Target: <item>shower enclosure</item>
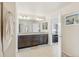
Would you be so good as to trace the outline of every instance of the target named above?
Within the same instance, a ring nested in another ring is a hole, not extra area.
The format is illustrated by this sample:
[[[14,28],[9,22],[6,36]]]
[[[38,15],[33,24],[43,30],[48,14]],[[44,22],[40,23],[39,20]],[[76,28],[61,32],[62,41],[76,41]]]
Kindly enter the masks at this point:
[[[16,8],[15,3],[11,3],[7,2],[8,3],[4,2],[6,3],[2,2],[0,4],[0,56],[8,57],[11,56],[9,57],[14,56],[16,56],[16,37],[15,30],[15,26],[16,22],[15,24],[16,16],[15,12],[16,14],[15,10],[16,10],[15,6]]]

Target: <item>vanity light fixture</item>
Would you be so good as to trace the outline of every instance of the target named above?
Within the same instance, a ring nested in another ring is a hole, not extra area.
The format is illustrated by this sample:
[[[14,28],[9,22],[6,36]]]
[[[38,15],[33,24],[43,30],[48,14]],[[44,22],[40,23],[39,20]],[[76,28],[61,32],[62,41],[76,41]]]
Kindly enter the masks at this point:
[[[19,16],[19,19],[23,19],[23,17],[21,16]]]
[[[42,21],[45,19],[43,18],[31,16],[19,16],[19,19],[30,20]]]
[[[36,18],[37,21],[43,21],[45,19],[40,18]]]
[[[19,16],[20,19],[24,19],[29,20],[32,18],[28,16]]]
[[[32,18],[28,16],[27,15],[26,19],[29,20]]]

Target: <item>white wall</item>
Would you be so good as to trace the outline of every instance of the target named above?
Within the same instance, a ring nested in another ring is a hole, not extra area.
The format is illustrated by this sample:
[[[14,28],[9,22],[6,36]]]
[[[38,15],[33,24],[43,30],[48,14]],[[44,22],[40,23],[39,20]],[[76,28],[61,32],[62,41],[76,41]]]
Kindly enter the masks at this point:
[[[79,51],[78,53],[79,49],[79,45],[78,47],[79,43],[79,25],[75,25],[65,26],[64,23],[64,18],[63,17],[68,14],[73,13],[77,11],[79,11],[79,6],[78,8],[79,4],[79,3],[73,3],[61,9],[62,21],[62,33],[63,37],[62,44],[62,48],[64,52],[65,53],[70,56],[79,56]]]

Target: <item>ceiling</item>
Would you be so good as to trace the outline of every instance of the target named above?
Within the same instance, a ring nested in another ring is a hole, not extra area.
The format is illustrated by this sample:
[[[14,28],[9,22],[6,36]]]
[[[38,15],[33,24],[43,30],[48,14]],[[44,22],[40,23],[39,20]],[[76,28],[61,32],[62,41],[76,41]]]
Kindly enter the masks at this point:
[[[33,15],[31,14],[38,15],[49,15],[53,14],[53,12],[65,6],[70,4],[70,1],[69,3],[67,2],[18,2],[17,4],[16,2],[17,12],[17,13],[22,14],[27,14],[31,15],[29,14]]]

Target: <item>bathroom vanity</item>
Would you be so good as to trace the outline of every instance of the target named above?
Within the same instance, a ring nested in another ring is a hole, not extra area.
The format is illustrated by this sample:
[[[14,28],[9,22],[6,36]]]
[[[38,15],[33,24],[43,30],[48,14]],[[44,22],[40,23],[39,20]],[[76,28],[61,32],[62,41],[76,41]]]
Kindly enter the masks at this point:
[[[27,48],[27,47],[31,47],[44,44],[48,44],[48,34],[46,33],[28,33],[26,34],[19,34],[18,37],[18,49]]]
[[[18,30],[19,28],[18,33],[18,49],[27,48],[27,47],[31,47],[39,45],[48,44],[48,22],[44,19],[46,18],[41,17],[41,18],[34,16],[21,16],[21,17],[18,22]],[[29,18],[29,19],[28,20],[28,18]]]

